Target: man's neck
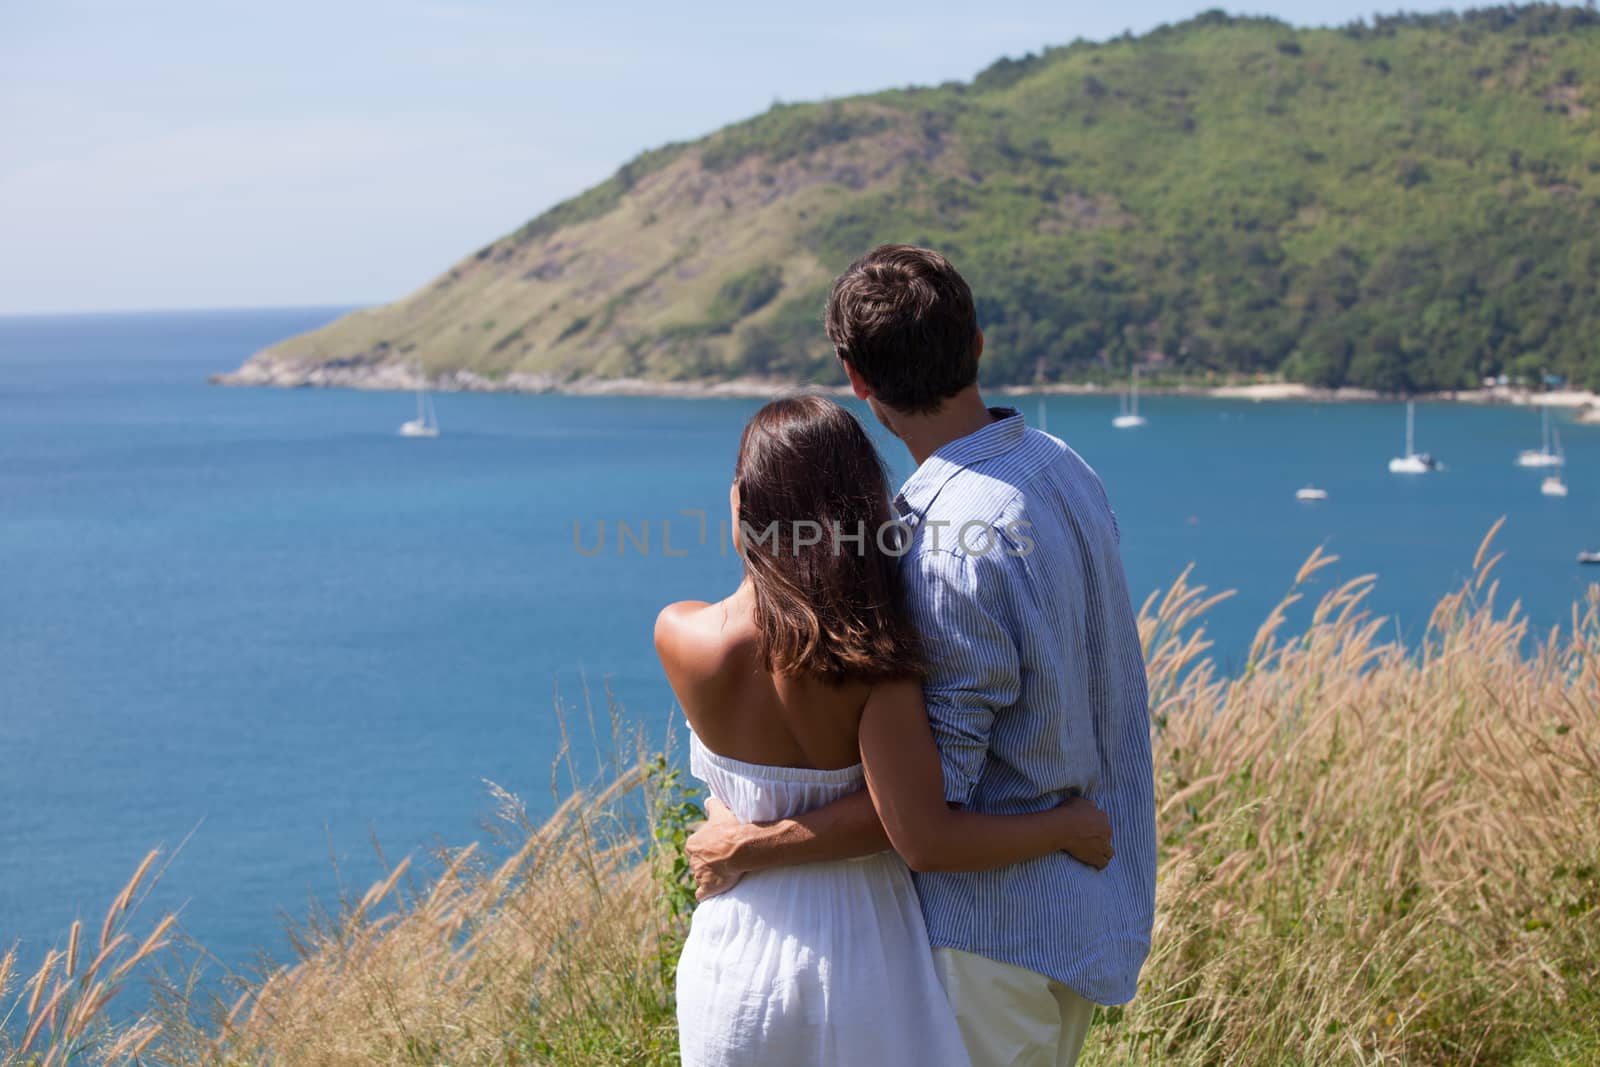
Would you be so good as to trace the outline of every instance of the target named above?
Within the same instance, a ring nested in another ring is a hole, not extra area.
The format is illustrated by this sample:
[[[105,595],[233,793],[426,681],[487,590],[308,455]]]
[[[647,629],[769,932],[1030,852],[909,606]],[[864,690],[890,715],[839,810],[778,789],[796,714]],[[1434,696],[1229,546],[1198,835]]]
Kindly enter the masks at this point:
[[[896,411],[890,412],[889,427],[904,443],[919,466],[945,445],[978,431],[995,421],[975,385],[942,403],[938,410],[930,414],[910,415]]]

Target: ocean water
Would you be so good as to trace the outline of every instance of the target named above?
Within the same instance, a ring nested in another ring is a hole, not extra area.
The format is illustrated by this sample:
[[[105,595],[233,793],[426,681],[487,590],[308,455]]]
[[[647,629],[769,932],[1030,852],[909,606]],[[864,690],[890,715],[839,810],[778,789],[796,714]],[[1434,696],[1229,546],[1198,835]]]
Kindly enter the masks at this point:
[[[668,600],[719,597],[737,580],[737,565],[718,542],[735,446],[755,401],[440,395],[441,438],[409,441],[394,432],[414,407],[405,394],[221,389],[204,382],[266,343],[333,318],[335,309],[0,319],[0,943],[18,937],[39,954],[79,915],[96,917],[148,847],[182,843],[148,908],[181,907],[185,930],[229,967],[286,949],[277,918],[376,875],[371,836],[392,856],[474,839],[491,810],[485,779],[523,795],[535,813],[548,808],[553,761],[563,742],[556,701],[569,705],[570,742],[581,767],[596,766],[582,701],[609,686],[631,721],[664,738],[675,716],[649,642],[653,615]],[[1394,404],[1322,405],[1146,398],[1147,427],[1113,431],[1114,398],[1045,400],[1045,417],[1102,475],[1121,522],[1130,585],[1139,600],[1193,563],[1197,582],[1240,591],[1211,618],[1219,658],[1234,664],[1306,555],[1319,545],[1342,558],[1311,592],[1368,571],[1381,575],[1371,604],[1414,637],[1438,596],[1463,580],[1482,535],[1503,515],[1502,601],[1518,599],[1539,626],[1562,622],[1588,583],[1575,552],[1600,545],[1600,429],[1560,423],[1572,496],[1549,500],[1512,457],[1538,441],[1538,417],[1525,410],[1419,405],[1418,444],[1446,460],[1448,471],[1416,479],[1388,475],[1385,462],[1402,446],[1403,408]],[[1324,504],[1298,504],[1293,492],[1309,481],[1330,491]],[[908,459],[884,440],[897,475],[908,474]],[[1039,399],[1012,400],[1034,421]]]

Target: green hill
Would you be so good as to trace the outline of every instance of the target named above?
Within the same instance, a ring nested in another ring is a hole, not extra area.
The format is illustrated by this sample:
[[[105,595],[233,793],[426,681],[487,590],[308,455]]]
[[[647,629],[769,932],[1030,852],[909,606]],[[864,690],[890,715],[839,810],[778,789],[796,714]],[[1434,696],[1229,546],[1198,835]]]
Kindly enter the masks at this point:
[[[1600,16],[1585,8],[1540,6],[1387,18],[1319,31],[1214,12],[1142,35],[997,61],[970,81],[814,104],[782,105],[695,142],[647,151],[607,180],[469,256],[418,293],[266,349],[247,366],[246,380],[351,382],[420,361],[434,377],[467,370],[493,383],[538,387],[585,378],[837,380],[819,320],[828,280],[862,250],[888,240],[929,244],[948,252],[973,283],[989,342],[984,364],[989,383],[1055,382],[1121,373],[1134,361],[1184,375],[1273,372],[1311,383],[1398,391],[1471,386],[1487,374],[1552,372],[1600,386]]]

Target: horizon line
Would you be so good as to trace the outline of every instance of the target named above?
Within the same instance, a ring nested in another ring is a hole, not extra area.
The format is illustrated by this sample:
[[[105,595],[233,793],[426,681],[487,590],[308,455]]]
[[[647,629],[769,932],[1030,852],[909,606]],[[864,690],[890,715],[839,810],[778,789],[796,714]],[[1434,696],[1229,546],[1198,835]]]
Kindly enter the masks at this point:
[[[179,307],[144,307],[69,309],[38,311],[22,311],[0,310],[0,320],[26,319],[172,315],[210,313],[284,311],[350,311],[379,306],[393,301],[363,301],[353,302],[263,304],[226,304]]]

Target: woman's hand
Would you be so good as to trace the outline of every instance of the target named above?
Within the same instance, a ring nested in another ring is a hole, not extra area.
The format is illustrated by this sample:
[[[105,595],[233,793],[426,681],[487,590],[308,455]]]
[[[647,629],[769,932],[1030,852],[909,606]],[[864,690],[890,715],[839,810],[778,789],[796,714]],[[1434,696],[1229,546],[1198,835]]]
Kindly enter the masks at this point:
[[[1062,820],[1063,844],[1061,849],[1080,861],[1098,870],[1103,870],[1113,858],[1111,823],[1107,815],[1091,801],[1081,796],[1073,796],[1054,810]]]

